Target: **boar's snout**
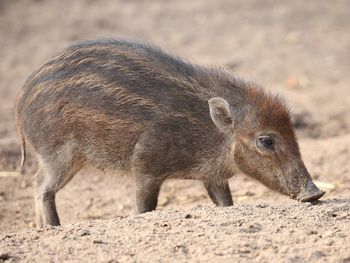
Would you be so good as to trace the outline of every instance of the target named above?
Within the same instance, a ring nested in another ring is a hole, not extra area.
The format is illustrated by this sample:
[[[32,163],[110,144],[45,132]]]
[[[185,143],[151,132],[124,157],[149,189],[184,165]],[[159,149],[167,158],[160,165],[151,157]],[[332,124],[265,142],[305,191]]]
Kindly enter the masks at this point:
[[[301,202],[310,202],[315,201],[322,197],[325,193],[325,191],[323,191],[319,190],[313,182],[311,178],[310,178],[307,183],[307,184],[304,189],[300,190],[302,191],[294,198]]]
[[[292,198],[297,200],[301,202],[310,202],[315,201],[321,198],[325,193],[325,192],[317,188],[312,179],[307,169],[301,159],[297,159],[295,162],[291,162],[292,166],[297,167],[296,169],[291,169],[286,173],[292,175],[286,177],[290,179],[287,182],[287,187]]]

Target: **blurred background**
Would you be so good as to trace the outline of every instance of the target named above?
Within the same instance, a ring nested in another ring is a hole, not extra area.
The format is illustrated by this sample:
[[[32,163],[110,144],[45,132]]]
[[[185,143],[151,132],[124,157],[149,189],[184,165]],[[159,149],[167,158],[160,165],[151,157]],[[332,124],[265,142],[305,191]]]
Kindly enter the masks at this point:
[[[164,1],[156,0],[105,0],[101,1],[85,0],[66,1],[62,0],[0,0],[0,223],[0,230],[17,230],[34,226],[30,178],[35,169],[35,161],[30,157],[23,174],[17,172],[20,161],[20,147],[15,130],[14,117],[15,96],[24,83],[29,74],[66,46],[85,39],[125,37],[150,41],[170,52],[199,63],[213,65],[223,65],[239,76],[256,82],[271,90],[282,94],[290,107],[305,161],[312,175],[327,192],[326,198],[349,198],[350,165],[350,3],[346,0],[322,0],[296,1],[250,0],[241,1],[223,0]],[[91,218],[106,218],[133,214],[132,180],[98,172],[89,168],[78,174],[68,186],[58,194],[58,209],[64,224]],[[211,205],[200,183],[187,181],[170,181],[163,187],[160,198],[160,209],[169,209]],[[240,175],[230,181],[235,202],[294,202],[287,198],[275,193],[246,177]]]

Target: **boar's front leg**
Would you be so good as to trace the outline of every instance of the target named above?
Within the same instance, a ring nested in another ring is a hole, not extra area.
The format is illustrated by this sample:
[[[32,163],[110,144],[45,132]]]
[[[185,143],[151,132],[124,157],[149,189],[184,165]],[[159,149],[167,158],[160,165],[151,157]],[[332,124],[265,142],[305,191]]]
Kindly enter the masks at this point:
[[[151,176],[143,175],[136,175],[135,178],[135,188],[136,200],[137,212],[139,213],[143,213],[152,211],[156,209],[157,205],[159,192],[163,181],[156,178],[152,178]]]
[[[217,184],[210,182],[203,182],[209,196],[214,203],[218,206],[232,206],[233,204],[232,198],[228,182],[226,179],[225,181]]]

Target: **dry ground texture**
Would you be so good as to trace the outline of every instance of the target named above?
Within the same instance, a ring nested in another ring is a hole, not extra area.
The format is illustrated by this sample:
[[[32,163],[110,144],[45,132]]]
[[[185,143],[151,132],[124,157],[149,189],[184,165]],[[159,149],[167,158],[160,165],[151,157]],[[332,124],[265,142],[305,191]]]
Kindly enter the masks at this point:
[[[333,1],[293,1],[225,0],[163,1],[151,0],[87,1],[0,0],[0,221],[0,261],[13,262],[46,262],[50,261],[85,262],[158,262],[172,261],[185,262],[350,262],[350,44],[350,1]],[[14,97],[28,75],[59,50],[77,40],[100,37],[125,37],[149,40],[176,54],[206,64],[224,65],[242,77],[253,80],[285,96],[291,108],[304,160],[311,174],[327,194],[317,204],[301,204],[271,191],[260,184],[242,175],[232,178],[230,182],[235,205],[228,208],[217,208],[212,205],[200,183],[180,180],[167,182],[162,189],[158,211],[134,216],[132,179],[111,174],[107,174],[88,168],[80,173],[58,194],[57,201],[63,227],[34,229],[31,178],[36,166],[34,159],[30,157],[23,174],[17,173],[20,160],[20,150],[14,124]]]

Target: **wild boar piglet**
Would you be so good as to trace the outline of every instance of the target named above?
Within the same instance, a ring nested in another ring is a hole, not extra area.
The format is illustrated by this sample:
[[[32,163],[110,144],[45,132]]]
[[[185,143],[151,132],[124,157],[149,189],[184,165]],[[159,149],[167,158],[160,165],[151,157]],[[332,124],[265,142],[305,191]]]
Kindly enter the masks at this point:
[[[50,60],[30,76],[19,93],[16,113],[17,127],[22,140],[23,164],[25,159],[26,143],[30,144],[39,161],[39,168],[34,178],[37,225],[60,225],[55,203],[55,195],[84,165],[90,164],[102,170],[113,170],[130,174],[135,178],[136,210],[140,213],[155,210],[161,184],[168,178],[191,179],[201,180],[213,202],[220,206],[232,206],[232,198],[227,180],[239,170],[257,179],[272,189],[301,201],[311,201],[319,199],[324,193],[315,186],[303,162],[288,111],[281,99],[265,91],[253,83],[240,80],[225,69],[206,67],[189,63],[149,44],[125,40],[96,40],[72,45]]]

